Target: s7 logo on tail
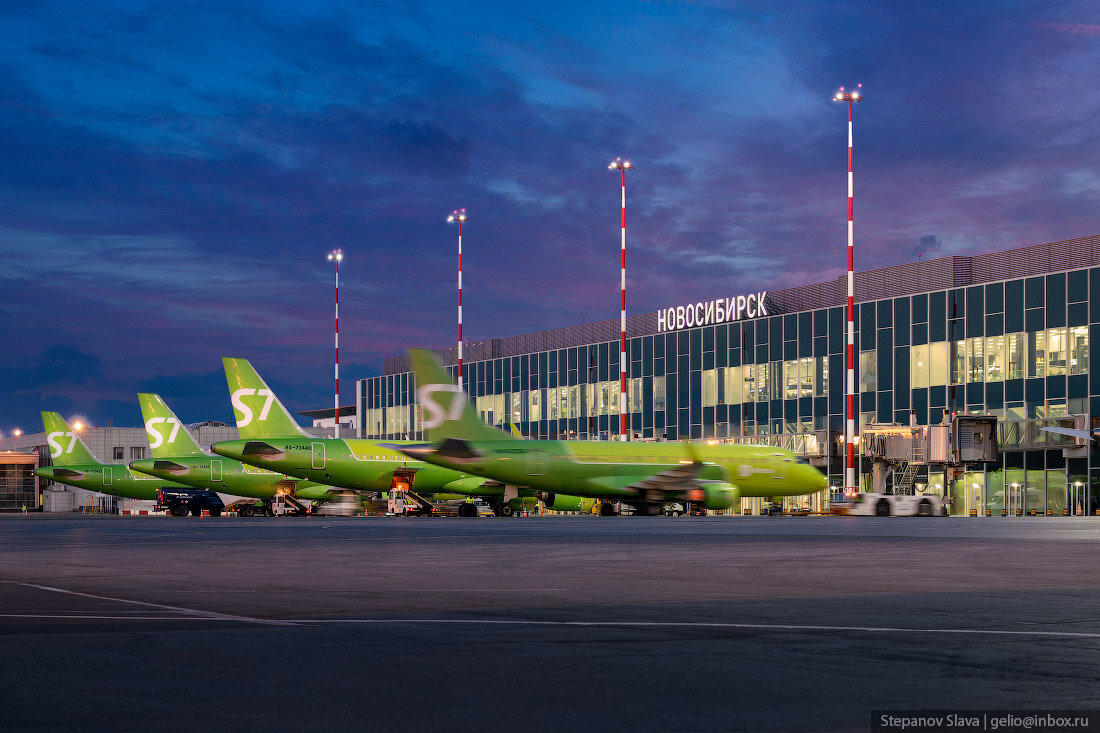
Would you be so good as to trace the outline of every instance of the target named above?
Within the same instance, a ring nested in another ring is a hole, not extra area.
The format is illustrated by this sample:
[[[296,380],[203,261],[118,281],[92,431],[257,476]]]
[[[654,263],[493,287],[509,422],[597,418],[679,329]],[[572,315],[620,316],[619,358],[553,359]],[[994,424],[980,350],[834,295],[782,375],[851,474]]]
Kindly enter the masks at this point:
[[[51,450],[51,458],[59,458],[63,453],[71,453],[76,443],[76,435],[72,432],[52,432],[47,435],[47,440]],[[70,438],[69,444],[66,450],[57,440],[66,436]]]
[[[238,420],[238,427],[243,427],[248,425],[252,422],[254,414],[251,408],[242,401],[242,397],[253,395],[267,397],[259,414],[259,420],[262,421],[266,419],[274,400],[274,393],[268,389],[243,388],[235,391],[231,394],[232,406],[242,415]]]
[[[461,416],[463,408],[462,391],[459,386],[451,384],[429,384],[417,388],[417,397],[425,411],[423,422],[424,428],[428,430],[440,427],[444,422],[457,420]],[[454,395],[446,408],[437,401],[433,395],[437,392],[448,392]]]
[[[161,423],[172,425],[172,429],[166,441],[170,443],[174,442],[180,428],[180,422],[175,418],[153,417],[146,422],[145,427],[150,439],[150,448],[153,449],[160,447],[165,441],[163,435],[155,426]]]

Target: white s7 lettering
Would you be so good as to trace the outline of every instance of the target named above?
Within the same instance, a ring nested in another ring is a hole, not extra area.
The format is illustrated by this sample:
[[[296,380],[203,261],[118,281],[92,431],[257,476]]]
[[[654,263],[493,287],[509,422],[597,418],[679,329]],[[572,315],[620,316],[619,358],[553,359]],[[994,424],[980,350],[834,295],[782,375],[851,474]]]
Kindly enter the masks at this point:
[[[75,433],[71,432],[55,432],[47,434],[47,441],[51,448],[51,457],[55,458],[59,457],[64,453],[71,453],[75,445],[76,437]],[[68,448],[66,449],[60,444],[59,439],[66,436],[70,437]]]
[[[243,388],[232,392],[231,399],[233,406],[241,414],[237,419],[238,427],[243,427],[249,425],[255,416],[251,408],[243,402],[242,397],[255,395],[267,397],[266,398],[259,415],[259,420],[264,421],[267,417],[275,398],[272,391],[268,389]]]
[[[461,388],[456,385],[440,384],[428,384],[417,389],[417,396],[425,412],[423,423],[424,429],[433,429],[439,427],[446,421],[456,420],[461,416],[464,403]],[[449,406],[445,408],[433,397],[436,392],[453,393]]]

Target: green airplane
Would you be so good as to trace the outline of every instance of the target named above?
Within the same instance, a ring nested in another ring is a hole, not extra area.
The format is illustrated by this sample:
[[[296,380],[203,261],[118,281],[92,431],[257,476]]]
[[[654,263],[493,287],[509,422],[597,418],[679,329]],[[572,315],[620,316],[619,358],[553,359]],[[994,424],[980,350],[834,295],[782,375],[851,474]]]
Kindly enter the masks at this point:
[[[247,360],[235,358],[222,358],[240,437],[238,441],[220,441],[211,446],[212,452],[255,466],[264,467],[294,476],[357,491],[382,492],[397,489],[427,494],[485,498],[498,516],[512,516],[523,503],[535,504],[535,492],[510,490],[500,483],[457,469],[445,468],[410,459],[397,448],[362,439],[324,439],[307,435]],[[558,511],[587,511],[593,504],[591,499],[558,495],[546,507]],[[460,516],[477,516],[476,505],[459,504]]]
[[[159,395],[139,392],[138,397],[149,441],[151,458],[131,461],[129,467],[139,472],[201,488],[227,493],[237,496],[270,499],[281,493],[299,499],[330,500],[333,487],[295,478],[263,468],[258,468],[233,459],[204,453],[197,442]]]
[[[491,478],[507,486],[525,487],[550,496],[559,491],[603,500],[601,514],[614,513],[612,502],[627,502],[642,514],[656,515],[667,502],[690,502],[708,509],[727,509],[739,503],[741,498],[805,495],[825,488],[827,480],[819,471],[791,451],[775,447],[714,444],[621,442],[564,440],[520,440],[486,425],[428,350],[409,351],[429,444],[387,446],[428,463]]]
[[[88,490],[128,498],[147,500],[156,500],[158,490],[164,488],[176,489],[185,488],[182,484],[138,472],[123,465],[102,464],[95,459],[85,443],[58,413],[42,411],[42,417],[53,465],[36,469],[35,473],[42,478]]]

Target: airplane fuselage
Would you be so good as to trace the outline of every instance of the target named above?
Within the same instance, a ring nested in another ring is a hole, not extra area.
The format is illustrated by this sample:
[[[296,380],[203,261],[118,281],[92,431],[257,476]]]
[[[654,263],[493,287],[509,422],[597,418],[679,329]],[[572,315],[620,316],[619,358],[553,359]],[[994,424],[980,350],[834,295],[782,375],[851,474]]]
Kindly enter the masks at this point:
[[[331,487],[295,478],[267,469],[250,466],[231,458],[216,456],[185,456],[154,459],[143,459],[131,462],[131,467],[154,476],[198,488],[208,489],[237,496],[270,499],[278,494],[290,494],[302,499],[319,500],[328,499]]]
[[[484,496],[503,494],[501,487],[485,486],[485,479],[461,470],[455,470],[411,459],[396,450],[384,448],[371,441],[356,439],[268,438],[252,440],[220,441],[211,446],[214,452],[252,465],[319,483],[355,490],[382,492],[392,489],[395,471],[413,476],[413,490],[422,493],[447,493]]]
[[[162,488],[185,488],[184,484],[134,471],[123,465],[88,464],[61,466],[48,466],[34,470],[37,475],[46,479],[91,491],[127,498],[143,500],[155,500],[157,491]]]
[[[505,483],[527,486],[550,492],[559,492],[613,500],[638,498],[637,485],[663,472],[669,472],[697,461],[703,463],[694,479],[700,484],[729,485],[741,497],[791,496],[809,494],[823,489],[827,482],[821,473],[788,450],[766,446],[692,444],[689,449],[680,443],[628,443],[597,441],[501,440],[497,441],[463,441],[468,453],[425,447],[414,453],[425,461],[455,469],[462,469]]]

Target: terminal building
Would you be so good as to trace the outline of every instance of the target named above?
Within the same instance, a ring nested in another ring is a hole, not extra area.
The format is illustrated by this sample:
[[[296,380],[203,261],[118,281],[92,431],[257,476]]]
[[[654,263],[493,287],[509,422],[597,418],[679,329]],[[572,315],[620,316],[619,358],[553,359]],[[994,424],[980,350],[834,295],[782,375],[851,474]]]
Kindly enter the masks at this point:
[[[1100,456],[1086,440],[1044,432],[1043,427],[1091,428],[1100,411],[1100,382],[1090,371],[1090,346],[1100,335],[1100,235],[974,256],[953,256],[857,273],[855,281],[859,430],[881,424],[935,425],[954,415],[986,415],[998,418],[999,461],[969,466],[961,474],[930,463],[919,467],[913,479],[916,491],[942,494],[953,514],[998,517],[1005,514],[1094,515],[1100,510]],[[836,486],[842,485],[846,324],[846,276],[835,280],[771,292],[698,294],[701,300],[627,318],[628,421],[632,440],[712,440],[783,445],[810,456]],[[613,439],[618,433],[619,320],[610,320],[464,345],[464,382],[471,399],[487,421],[506,430],[511,422],[530,438]],[[371,439],[424,439],[407,357],[387,358],[383,375],[356,381],[358,434]],[[453,375],[458,351],[453,348],[435,352]],[[863,458],[860,479],[868,490],[872,466]]]

